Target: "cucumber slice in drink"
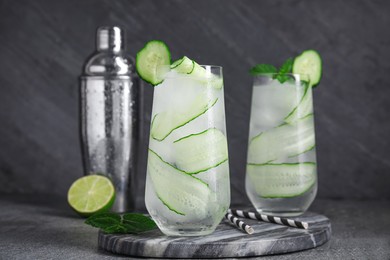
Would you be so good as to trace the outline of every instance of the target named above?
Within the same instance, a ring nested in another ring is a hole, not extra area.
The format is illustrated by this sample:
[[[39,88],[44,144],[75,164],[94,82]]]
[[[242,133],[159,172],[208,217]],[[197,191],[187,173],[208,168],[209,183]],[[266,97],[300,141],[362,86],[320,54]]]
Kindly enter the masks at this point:
[[[313,108],[312,91],[312,87],[308,86],[307,86],[304,94],[300,102],[284,120],[287,123],[291,124],[298,120],[299,119],[303,118],[313,113]]]
[[[171,66],[171,68],[172,70],[182,74],[191,74],[194,69],[195,65],[195,62],[187,57],[185,55],[184,57],[174,62]]]
[[[188,104],[188,106],[181,110],[175,109],[168,110],[155,115],[152,122],[151,129],[151,137],[157,141],[161,141],[165,139],[170,133],[197,118],[208,111],[217,102],[218,98],[214,98],[207,95],[207,92],[203,92],[197,96],[192,103]]]
[[[253,138],[250,142],[248,152],[248,163],[262,164],[272,162],[276,160],[283,160],[300,154],[311,149],[315,144],[313,115],[311,114],[303,118],[298,120],[293,124],[284,124],[280,126],[261,133]]]
[[[293,158],[308,152],[314,150],[315,149],[315,145],[311,146],[313,147],[310,147],[306,150],[305,150],[298,154],[294,154],[290,156],[289,157],[289,158]]]
[[[184,61],[184,57],[182,58],[177,60],[172,63],[170,67],[171,69],[175,69],[177,67]]]
[[[167,46],[163,41],[154,40],[149,42],[137,53],[136,60],[136,69],[139,76],[144,80],[154,86],[155,86],[163,82],[165,75],[169,68],[171,61],[171,55],[169,50]]]
[[[250,179],[250,183],[258,195],[264,198],[289,198],[298,196],[306,192],[314,185],[316,178],[316,163],[306,162],[305,163],[265,164],[247,164],[247,170],[248,176]]]
[[[293,73],[296,74],[306,75],[309,76],[310,84],[313,88],[319,84],[322,74],[322,61],[321,57],[317,51],[313,50],[306,50],[294,59],[292,70]]]
[[[252,97],[253,96],[251,112],[251,123],[252,121],[251,129],[269,129],[283,123],[287,115],[291,114],[293,110],[297,107],[306,91],[305,86],[297,86],[295,83],[285,82],[282,87],[278,81],[275,80],[264,86],[254,85]]]
[[[225,136],[219,129],[211,128],[196,134],[191,134],[175,141],[174,142],[173,146],[175,154],[176,162],[177,167],[186,172],[191,174],[195,174],[206,171],[219,165],[228,160],[228,156],[227,141]]]
[[[180,215],[194,214],[198,215],[205,215],[209,199],[211,195],[211,191],[206,183],[197,178],[190,175],[178,169],[166,162],[155,152],[149,149],[148,158],[148,173],[151,179],[156,194],[163,204],[172,211]]]
[[[194,61],[185,56],[184,57],[176,61],[171,65],[171,69],[176,72],[182,74],[187,74],[193,78],[195,78],[200,82],[203,84],[208,87],[212,87],[217,89],[221,89],[223,85],[223,81],[222,78],[215,75]]]
[[[193,77],[194,77],[198,78],[200,82],[202,82],[205,86],[210,87],[217,89],[221,89],[223,86],[223,81],[221,77],[215,75],[210,71],[206,70],[206,69],[195,62],[194,61],[194,66],[193,71],[189,74]]]

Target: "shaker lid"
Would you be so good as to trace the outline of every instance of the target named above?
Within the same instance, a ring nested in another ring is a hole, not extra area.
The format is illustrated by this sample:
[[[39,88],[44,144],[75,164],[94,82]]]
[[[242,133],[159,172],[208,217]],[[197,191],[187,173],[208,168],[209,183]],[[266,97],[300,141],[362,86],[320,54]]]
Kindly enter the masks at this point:
[[[98,51],[112,50],[114,52],[118,52],[124,49],[125,44],[124,40],[125,42],[124,30],[117,26],[102,26],[97,29],[96,42],[96,46]]]
[[[125,51],[125,31],[119,27],[115,26],[102,26],[97,29],[96,39],[97,51],[92,54],[87,60],[84,65],[83,76],[108,76],[131,75],[134,71],[134,59]]]

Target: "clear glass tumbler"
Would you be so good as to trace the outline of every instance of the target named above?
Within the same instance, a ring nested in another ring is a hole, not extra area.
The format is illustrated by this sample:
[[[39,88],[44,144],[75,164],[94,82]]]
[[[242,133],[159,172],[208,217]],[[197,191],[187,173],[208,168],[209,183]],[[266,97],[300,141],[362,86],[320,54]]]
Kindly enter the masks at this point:
[[[167,74],[163,83],[154,88],[154,94],[149,146],[145,198],[147,210],[163,233],[172,236],[191,236],[206,235],[213,232],[224,216],[230,204],[230,191],[228,153],[226,133],[222,68],[215,66],[202,66],[207,73],[205,75],[179,74],[172,71]]]
[[[281,77],[276,74],[265,74],[254,77],[251,112],[246,174],[246,192],[257,211],[261,213],[279,216],[298,216],[306,211],[316,196],[317,188],[317,176],[314,121],[312,90],[306,76],[291,74]]]

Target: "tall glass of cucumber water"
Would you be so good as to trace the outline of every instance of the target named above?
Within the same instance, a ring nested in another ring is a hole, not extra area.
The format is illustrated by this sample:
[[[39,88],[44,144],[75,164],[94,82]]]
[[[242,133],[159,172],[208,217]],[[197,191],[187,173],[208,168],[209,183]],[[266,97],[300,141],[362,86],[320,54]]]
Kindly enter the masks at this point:
[[[184,57],[172,63],[168,69],[163,69],[162,82],[154,87],[154,93],[150,132],[146,182],[145,201],[148,212],[164,234],[172,236],[193,236],[206,235],[212,233],[225,215],[230,203],[230,190],[227,141],[226,134],[223,85],[222,67],[205,65],[199,65],[188,57]],[[142,51],[149,51],[146,47]],[[143,68],[138,68],[139,73]]]
[[[306,62],[302,63],[299,55],[294,61],[294,66],[290,65],[293,73],[260,73],[254,76],[252,98],[249,137],[246,172],[246,192],[255,208],[261,213],[278,216],[298,216],[305,212],[314,200],[317,192],[317,169],[313,105],[312,91],[313,79],[317,85],[320,78],[317,71],[313,69],[313,65],[306,65],[307,61],[315,63],[322,61],[316,57],[307,57],[304,51],[302,55]],[[309,73],[313,75],[292,74],[297,71]]]

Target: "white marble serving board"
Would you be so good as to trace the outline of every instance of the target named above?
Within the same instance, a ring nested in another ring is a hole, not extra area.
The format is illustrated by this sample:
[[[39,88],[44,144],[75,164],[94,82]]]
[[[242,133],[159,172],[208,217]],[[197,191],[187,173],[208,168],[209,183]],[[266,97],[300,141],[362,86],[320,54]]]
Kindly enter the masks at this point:
[[[249,235],[239,230],[230,224],[224,219],[213,234],[207,236],[197,237],[167,237],[158,230],[149,231],[139,235],[126,235],[106,234],[99,231],[98,246],[104,250],[114,253],[131,256],[146,257],[173,258],[213,258],[236,257],[256,256],[278,254],[298,251],[313,248],[322,245],[330,239],[331,235],[331,224],[327,217],[312,212],[308,212],[303,215],[292,219],[308,222],[311,227],[307,230],[287,227],[281,225],[244,219],[246,223],[251,225],[255,230],[254,234]]]

